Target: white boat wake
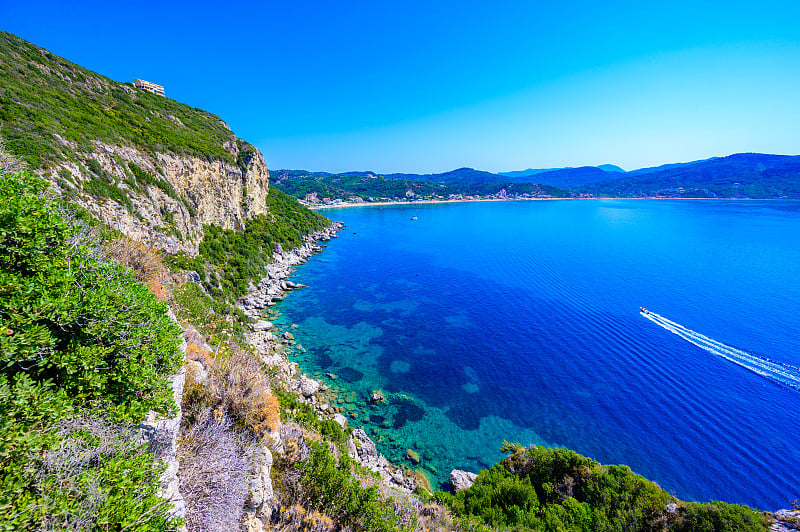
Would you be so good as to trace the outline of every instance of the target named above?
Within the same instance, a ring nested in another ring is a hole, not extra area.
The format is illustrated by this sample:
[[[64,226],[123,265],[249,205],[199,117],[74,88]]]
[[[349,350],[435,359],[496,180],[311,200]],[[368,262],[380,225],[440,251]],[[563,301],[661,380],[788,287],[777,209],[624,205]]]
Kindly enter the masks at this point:
[[[754,355],[724,344],[663,317],[650,311],[642,311],[641,315],[665,329],[677,335],[698,347],[725,359],[766,378],[783,385],[800,391],[800,368]]]

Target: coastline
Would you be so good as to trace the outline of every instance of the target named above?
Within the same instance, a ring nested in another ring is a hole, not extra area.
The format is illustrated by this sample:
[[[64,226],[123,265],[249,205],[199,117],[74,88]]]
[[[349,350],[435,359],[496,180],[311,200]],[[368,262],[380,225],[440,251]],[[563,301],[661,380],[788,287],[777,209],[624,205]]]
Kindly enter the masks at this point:
[[[396,413],[392,411],[389,415],[378,411],[378,407],[372,408],[377,417],[363,404],[370,399],[364,392],[366,388],[387,390],[385,382],[396,382],[406,378],[399,363],[392,369],[389,365],[397,359],[407,360],[406,358],[396,355],[389,350],[385,351],[383,370],[385,381],[373,379],[369,380],[372,375],[364,371],[361,365],[354,363],[355,358],[350,356],[351,351],[339,349],[338,346],[346,344],[358,333],[367,336],[367,329],[357,329],[352,327],[355,321],[367,321],[363,317],[365,312],[380,313],[375,306],[360,305],[356,310],[355,318],[338,321],[329,317],[325,320],[325,308],[329,305],[321,305],[315,312],[305,311],[307,307],[304,302],[313,300],[313,292],[325,289],[329,286],[339,284],[343,286],[358,286],[351,281],[358,279],[358,274],[352,277],[331,278],[317,275],[319,271],[327,268],[313,266],[309,263],[306,267],[298,270],[305,271],[307,275],[302,275],[294,282],[303,282],[312,286],[311,290],[295,295],[295,299],[286,299],[284,305],[275,308],[283,314],[284,310],[287,315],[275,321],[281,329],[289,329],[295,318],[300,328],[300,335],[293,331],[299,342],[309,350],[307,355],[289,356],[291,360],[299,362],[303,370],[308,371],[310,376],[323,381],[331,387],[347,387],[351,390],[355,390],[359,404],[354,408],[358,409],[359,417],[352,416],[356,421],[350,418],[350,409],[343,414],[348,417],[351,423],[362,426],[375,441],[385,454],[388,459],[399,465],[405,463],[403,458],[397,456],[397,450],[402,442],[402,449],[409,447],[417,450],[423,459],[422,464],[433,463],[442,474],[450,469],[441,468],[438,457],[440,452],[437,448],[433,447],[431,452],[436,456],[436,460],[424,456],[423,446],[417,448],[407,443],[412,440],[403,432],[392,427],[388,427],[392,432],[387,432],[383,424],[387,419],[391,422]],[[366,251],[363,255],[356,255],[360,259],[354,263],[358,271],[358,264],[365,264],[371,247],[373,255],[376,249],[381,250],[379,256],[383,257],[385,251],[380,246],[368,245],[351,246],[349,242],[362,241],[372,234],[364,228],[362,232],[363,222],[369,219],[373,219],[378,214],[367,209],[357,210],[362,213],[355,218],[355,211],[344,211],[350,213],[346,217],[342,215],[334,217],[327,213],[323,213],[333,218],[351,222],[351,228],[338,236],[346,239],[341,242],[337,242],[327,251],[347,250],[348,257],[360,252],[361,247]],[[545,204],[539,204],[526,207],[519,205],[513,210],[522,213],[539,210],[539,206],[551,210],[564,211],[556,208],[560,206],[570,211],[577,208],[602,209],[604,205],[611,207],[625,205],[632,210],[656,208],[660,205],[672,205],[671,209],[677,209],[680,213],[686,208],[692,210],[699,209],[704,210],[706,206],[715,209],[715,203],[701,202],[688,205],[684,203],[664,201],[652,202],[632,202],[610,201],[606,202],[595,202],[552,205],[552,209]],[[400,295],[377,300],[378,303],[389,303],[382,308],[390,315],[398,316],[403,310],[412,309],[414,307],[404,307],[398,302],[405,298],[410,298],[410,293],[404,292]],[[362,381],[358,388],[354,384],[358,376],[350,376],[346,383],[341,377],[347,374],[337,371],[345,366],[355,368],[367,374],[368,379]],[[338,357],[340,353],[349,358],[337,359],[337,364],[333,364],[329,361],[316,365],[313,359],[318,355],[324,359],[325,347],[329,347],[334,354]],[[325,338],[325,334],[313,332],[319,330],[327,330],[328,326],[335,323],[339,325],[344,322],[351,330],[340,327],[330,329],[337,335],[330,338]],[[393,211],[398,220],[406,221],[411,214],[403,216],[403,212],[411,212],[402,209],[388,208],[385,212]],[[736,212],[747,205],[758,206],[753,204],[735,203],[717,203],[720,207],[729,206]],[[473,471],[479,471],[471,463],[453,462],[451,467],[456,467]],[[460,211],[446,208],[441,209],[427,209],[440,214],[445,212],[452,213],[453,218],[458,219]],[[341,403],[336,400],[329,402],[333,406],[340,405],[348,407],[352,407],[350,399],[342,394],[339,395],[345,400]],[[576,444],[572,448],[581,451],[590,456],[594,456],[595,452],[586,451],[580,445]],[[405,233],[405,225],[392,223],[386,223],[392,227],[401,226],[396,233]],[[384,328],[383,338],[391,338],[390,334],[391,328]],[[346,301],[350,303],[362,301],[363,297],[358,295],[351,300]],[[335,298],[332,302],[339,305],[343,303],[342,299]],[[388,220],[389,214],[381,215],[381,220]],[[409,269],[412,277],[416,271],[424,271],[417,269]],[[409,427],[419,427],[424,425],[409,423]],[[407,353],[416,346],[410,344],[406,351]],[[314,317],[315,321],[305,321],[308,316]],[[647,472],[649,478],[656,478],[655,474]],[[500,206],[494,206],[486,205],[493,211]],[[366,413],[372,418],[363,422]],[[336,377],[325,374],[329,371],[335,373]],[[354,231],[358,231],[358,236],[349,236]],[[452,386],[457,387],[462,381],[458,381]],[[327,262],[323,256],[319,256],[322,262]],[[293,314],[297,309],[301,309],[301,313]],[[763,506],[769,508],[781,507],[780,506]],[[414,231],[421,234],[427,232],[427,231]],[[387,410],[386,406],[381,406],[381,410]],[[427,408],[431,403],[421,405]],[[426,273],[425,278],[433,278]],[[392,436],[396,439],[390,440],[388,436]],[[324,344],[322,340],[331,340]],[[307,336],[308,331],[314,333]],[[429,422],[426,426],[433,427]],[[405,245],[406,250],[411,246]],[[729,500],[725,497],[720,500]],[[510,204],[507,208],[513,208]],[[393,240],[397,236],[393,234]],[[417,434],[423,434],[420,430]],[[425,436],[424,441],[429,440]],[[738,498],[733,500],[740,502]],[[354,348],[352,352],[358,351]],[[362,384],[367,382],[368,386]],[[737,209],[736,205],[741,205]],[[420,207],[424,210],[428,208]],[[424,218],[420,214],[420,219]],[[391,290],[387,289],[387,293]],[[403,388],[407,390],[411,388]],[[391,403],[390,399],[387,403]]]
[[[419,205],[482,202],[505,202],[528,201],[572,200],[576,198],[537,197],[535,198],[520,198],[506,199],[494,198],[442,200],[423,200],[410,202],[404,201],[374,202],[343,202],[338,204],[324,205],[306,205],[306,207],[312,210],[321,210],[342,208],[355,207],[386,206],[399,206],[406,205],[410,206]]]
[[[324,205],[303,205],[312,210],[323,210],[355,207],[390,206],[407,206],[441,204],[472,203],[477,202],[514,202],[537,201],[586,201],[609,200],[631,200],[652,201],[656,200],[685,201],[714,201],[737,202],[777,201],[798,202],[800,199],[788,198],[719,198],[697,197],[584,197],[578,198],[536,197],[534,198],[512,198],[502,199],[498,198],[451,200],[423,200],[410,202],[404,201],[374,202],[343,202],[338,204]]]
[[[238,306],[246,315],[256,321],[245,335],[249,344],[255,349],[261,362],[272,369],[283,390],[293,395],[298,402],[311,406],[317,418],[333,420],[344,429],[349,426],[343,409],[333,401],[336,391],[326,383],[309,377],[298,363],[289,359],[293,350],[305,351],[290,331],[298,325],[279,327],[271,321],[282,313],[270,309],[276,304],[282,301],[289,293],[307,287],[287,280],[297,265],[305,263],[310,257],[324,250],[318,243],[338,238],[337,233],[346,227],[343,222],[333,222],[329,227],[304,236],[304,245],[285,251],[277,245],[273,253],[273,262],[267,266],[267,274],[253,289],[240,299]],[[430,489],[430,482],[423,472],[395,465],[377,451],[375,442],[361,428],[354,428],[343,450],[351,459],[379,476],[381,484],[388,489],[409,494],[421,486]],[[286,427],[294,424],[290,422],[271,435],[272,440],[279,448]]]

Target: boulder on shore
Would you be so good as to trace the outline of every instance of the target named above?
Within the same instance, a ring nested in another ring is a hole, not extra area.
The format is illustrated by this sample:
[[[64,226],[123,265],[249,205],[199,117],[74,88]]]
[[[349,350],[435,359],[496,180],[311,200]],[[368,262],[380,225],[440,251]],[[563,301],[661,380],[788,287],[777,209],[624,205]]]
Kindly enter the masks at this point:
[[[477,474],[461,470],[452,470],[449,477],[449,482],[451,493],[455,494],[458,491],[464,489],[469,489],[474,484]]]
[[[300,390],[303,396],[309,398],[314,395],[319,391],[320,384],[318,381],[311,379],[304,375],[302,375],[300,379]]]
[[[273,328],[273,324],[269,321],[259,320],[259,321],[252,325],[252,327],[253,331],[267,331]]]

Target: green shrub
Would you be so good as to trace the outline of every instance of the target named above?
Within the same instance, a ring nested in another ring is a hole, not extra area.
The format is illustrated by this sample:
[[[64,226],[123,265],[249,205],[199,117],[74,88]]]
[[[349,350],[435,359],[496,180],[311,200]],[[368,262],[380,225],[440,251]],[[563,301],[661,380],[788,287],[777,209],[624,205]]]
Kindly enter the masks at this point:
[[[314,508],[332,517],[340,530],[350,529],[356,531],[393,532],[413,529],[413,525],[405,527],[400,523],[390,504],[384,501],[376,487],[361,487],[359,481],[350,474],[351,461],[344,455],[337,462],[326,445],[321,445],[311,442],[311,455],[307,460],[296,465],[300,471],[301,501],[306,508]]]
[[[677,513],[667,513],[666,507],[674,498],[655,484],[632,472],[628,466],[603,465],[567,449],[534,447],[528,449],[504,441],[501,451],[514,453],[499,464],[479,474],[473,486],[454,495],[439,492],[434,496],[463,518],[477,518],[491,526],[504,530],[583,531],[588,532],[628,530],[633,531],[657,531],[664,530],[717,532],[732,531],[765,531],[763,517],[748,507],[721,503],[679,503]]]
[[[246,221],[244,231],[236,231],[209,225],[204,225],[204,237],[199,247],[200,256],[220,270],[222,279],[214,295],[222,295],[230,299],[243,295],[247,291],[248,281],[256,282],[265,274],[267,264],[271,261],[274,243],[280,244],[286,249],[302,245],[304,235],[329,225],[330,221],[321,215],[303,207],[294,199],[270,185],[267,203],[269,215],[260,215]]]
[[[164,413],[173,410],[172,391],[166,377],[175,371],[181,362],[178,339],[180,329],[166,316],[166,306],[158,302],[132,274],[115,264],[98,262],[85,242],[80,242],[54,204],[44,197],[46,182],[26,176],[0,177],[0,322],[0,371],[9,376],[25,373],[38,382],[50,381],[79,401],[108,400],[114,418],[138,422],[150,409]]]
[[[129,162],[128,165],[136,180],[139,184],[146,185],[153,185],[160,189],[171,198],[179,200],[179,196],[172,185],[165,180],[154,176],[144,170],[133,162]]]
[[[62,217],[63,208],[46,198],[46,182],[24,174],[0,176],[0,413],[0,530],[175,530],[178,523],[168,517],[169,504],[156,496],[163,467],[139,440],[137,426],[150,409],[164,414],[175,410],[168,378],[183,362],[178,345],[180,330],[166,315],[166,309],[123,267],[94,259],[92,243]]]
[[[708,503],[686,503],[681,516],[681,522],[674,529],[681,532],[702,532],[735,531],[766,530],[766,525],[762,516],[746,506],[735,505],[717,501],[712,501]]]
[[[225,302],[212,298],[205,294],[199,286],[192,282],[187,282],[174,289],[174,294],[178,317],[191,323],[201,331],[214,338],[230,337],[237,338],[242,334],[244,324],[248,323],[248,318],[237,308],[232,306]]]
[[[97,177],[93,177],[83,183],[83,190],[87,193],[91,194],[95,196],[109,198],[123,206],[130,212],[133,212],[133,206],[132,202],[125,192],[113,183],[110,183]]]
[[[126,526],[128,530],[149,531],[175,530],[178,523],[167,516],[168,505],[156,495],[159,485],[159,476],[164,466],[153,458],[139,440],[135,426],[115,424],[98,418],[81,415],[64,393],[48,382],[36,383],[27,375],[21,374],[10,381],[0,374],[0,403],[3,407],[3,415],[0,421],[0,531],[32,530],[119,530]]]

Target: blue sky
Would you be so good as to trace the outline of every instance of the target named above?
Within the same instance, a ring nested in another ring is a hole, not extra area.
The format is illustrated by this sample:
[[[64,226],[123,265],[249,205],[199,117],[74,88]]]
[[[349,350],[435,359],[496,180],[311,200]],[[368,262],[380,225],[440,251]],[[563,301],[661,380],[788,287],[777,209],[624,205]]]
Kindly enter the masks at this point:
[[[260,147],[269,167],[335,171],[354,170],[436,172],[466,166],[495,171],[613,163],[629,169],[746,151],[800,154],[800,2],[563,2],[386,1],[382,2],[38,2],[33,5],[0,0],[0,27],[79,64],[122,82],[139,77],[164,85],[169,97],[220,115],[238,135]]]

